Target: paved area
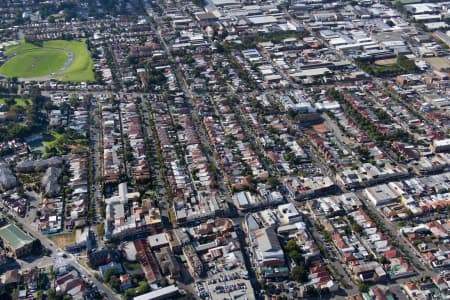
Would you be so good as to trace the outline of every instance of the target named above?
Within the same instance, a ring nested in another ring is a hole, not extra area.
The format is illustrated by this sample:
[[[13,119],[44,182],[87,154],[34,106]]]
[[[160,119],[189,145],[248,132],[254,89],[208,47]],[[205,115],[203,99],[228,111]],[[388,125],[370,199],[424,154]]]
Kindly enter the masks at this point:
[[[196,288],[197,296],[204,299],[208,298],[213,300],[238,299],[243,299],[254,300],[255,298],[250,282],[247,278],[247,272],[242,268],[236,268],[232,270],[223,270],[213,269],[208,272],[208,279],[196,281],[194,284]]]

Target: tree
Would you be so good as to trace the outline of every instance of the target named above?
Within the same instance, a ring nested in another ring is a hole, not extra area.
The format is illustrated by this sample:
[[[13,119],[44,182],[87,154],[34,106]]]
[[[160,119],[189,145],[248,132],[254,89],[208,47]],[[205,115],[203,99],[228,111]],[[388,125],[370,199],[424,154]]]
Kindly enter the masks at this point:
[[[55,276],[53,265],[50,265],[49,268],[48,274],[49,280],[53,280]]]
[[[352,226],[351,225],[353,231],[359,234],[362,232],[362,228],[359,224],[355,223],[353,223]]]
[[[33,255],[37,255],[41,254],[42,247],[41,243],[39,239],[36,239],[32,244],[32,249],[31,251]]]
[[[115,276],[111,276],[109,280],[109,284],[114,290],[119,291],[120,289],[120,284],[121,286],[120,280],[117,276],[113,275]]]
[[[145,281],[141,281],[141,283],[140,281],[136,290],[136,293],[139,294],[143,294],[149,291],[150,289],[149,284]]]
[[[131,298],[135,296],[136,295],[135,290],[134,288],[130,288],[125,291],[125,295],[127,298]]]
[[[281,185],[280,180],[276,177],[270,177],[268,180],[268,184],[273,188],[278,186]]]
[[[119,275],[118,271],[115,269],[110,269],[106,270],[104,275],[103,277],[105,282],[109,282],[111,280],[112,276],[116,276]]]
[[[57,292],[52,289],[48,289],[50,290],[47,290],[47,295],[46,299],[49,300],[61,300],[72,299],[72,297],[68,295],[64,295],[60,292]],[[68,296],[69,296],[69,298],[65,297]]]
[[[384,255],[380,257],[379,262],[383,265],[389,264],[390,262]]]
[[[369,289],[368,285],[365,283],[361,283],[358,285],[358,289],[360,293],[364,293],[368,291]]]
[[[296,250],[295,250],[288,252],[288,254],[293,261],[294,261],[298,264],[304,264],[304,259],[301,253]]]
[[[288,252],[295,250],[297,250],[299,248],[295,241],[294,240],[290,240],[286,243],[285,250]]]
[[[43,290],[38,290],[37,292],[36,299],[39,300],[43,300],[44,298],[44,294]]]
[[[294,240],[289,240],[286,245],[285,248],[287,255],[298,265],[305,265],[305,260],[302,254],[302,250],[301,249],[296,243]]]
[[[98,225],[97,228],[97,236],[99,237],[103,237],[105,233],[104,224],[102,223]]]
[[[305,268],[304,266],[297,266],[292,269],[291,274],[292,279],[299,282],[307,282],[308,280],[308,272]]]

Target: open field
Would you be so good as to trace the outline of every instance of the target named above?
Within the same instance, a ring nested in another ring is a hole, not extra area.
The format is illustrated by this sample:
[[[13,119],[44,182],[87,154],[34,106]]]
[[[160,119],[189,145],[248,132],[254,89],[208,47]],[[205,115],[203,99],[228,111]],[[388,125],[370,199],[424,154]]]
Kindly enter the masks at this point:
[[[54,79],[62,81],[71,81],[75,82],[86,81],[94,81],[93,63],[85,41],[73,41],[55,40],[43,42],[41,46],[23,42],[19,45],[8,48],[5,52],[10,58],[4,65],[0,67],[0,74],[10,77],[27,78],[39,80],[45,80]]]
[[[396,58],[389,58],[391,59],[386,59],[376,60],[374,63],[374,64],[382,66],[385,65],[391,65],[396,63]]]
[[[68,58],[64,51],[53,49],[37,48],[39,49],[26,50],[8,60],[0,69],[0,73],[9,77],[19,77],[26,78],[44,76],[61,69]]]
[[[450,67],[450,60],[445,57],[429,57],[424,59],[434,70],[438,70],[449,69]]]
[[[54,147],[58,145],[58,144],[63,138],[63,134],[60,134],[55,132],[55,133],[52,134],[52,136],[50,136],[48,140],[46,140],[43,142],[44,146],[50,147]]]
[[[22,42],[18,45],[7,48],[4,52],[5,55],[8,56],[15,54],[13,53],[18,53],[23,52],[27,50],[30,50],[39,48],[38,46],[28,43]]]
[[[72,244],[76,242],[76,238],[75,231],[71,232],[62,234],[52,235],[49,236],[49,239],[53,241],[58,247],[63,248],[64,248],[64,246]]]
[[[20,106],[25,108],[26,107],[30,104],[29,101],[30,100],[26,100],[22,98],[15,98],[14,101],[15,99],[15,104],[12,106]],[[0,98],[0,104],[6,104],[6,101],[8,100]]]
[[[25,108],[26,107],[29,105],[30,105],[29,100],[27,100],[20,98],[15,98],[15,106],[20,106]]]

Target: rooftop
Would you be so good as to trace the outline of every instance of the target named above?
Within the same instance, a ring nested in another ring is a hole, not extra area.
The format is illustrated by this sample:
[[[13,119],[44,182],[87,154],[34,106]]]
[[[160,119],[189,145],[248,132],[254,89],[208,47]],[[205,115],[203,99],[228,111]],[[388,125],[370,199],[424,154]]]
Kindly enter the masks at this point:
[[[23,231],[20,228],[13,224],[10,224],[0,228],[0,237],[4,240],[6,240],[11,247],[15,250],[20,248],[34,241],[34,239]]]

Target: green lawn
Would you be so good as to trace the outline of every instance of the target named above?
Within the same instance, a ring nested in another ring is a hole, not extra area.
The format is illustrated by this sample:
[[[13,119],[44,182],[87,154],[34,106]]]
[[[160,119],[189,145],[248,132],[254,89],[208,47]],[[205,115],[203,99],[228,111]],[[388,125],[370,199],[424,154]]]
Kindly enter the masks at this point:
[[[43,76],[50,74],[62,68],[68,57],[66,53],[62,50],[47,49],[37,48],[39,49],[26,50],[8,60],[0,69],[0,73],[9,77],[18,77],[27,78]]]
[[[48,41],[49,46],[56,47],[63,47],[63,46],[71,52],[75,54],[74,60],[70,66],[63,72],[56,77],[56,79],[63,81],[81,82],[82,81],[92,82],[95,81],[95,78],[93,70],[93,62],[90,53],[84,40],[80,42],[72,41],[69,42],[65,41]]]
[[[64,133],[52,132],[51,134],[45,135],[43,145],[40,150],[43,152],[45,157],[49,157],[56,154],[59,155],[65,154],[71,146],[83,148],[83,151],[88,151],[87,145],[88,147],[87,139],[81,136],[78,136],[76,132]]]
[[[20,98],[15,98],[15,106],[20,106],[25,108],[26,107],[29,105],[28,101],[24,99]]]
[[[25,108],[26,107],[29,105],[28,101],[24,99],[20,98],[14,98],[15,102],[14,106],[20,106]],[[6,104],[6,100],[0,98],[0,104]]]
[[[24,41],[21,41],[19,45],[14,46],[7,48],[4,52],[5,55],[9,56],[15,53],[19,53],[24,51],[38,48],[38,47],[34,45],[29,43],[25,43]]]
[[[23,42],[19,45],[8,48],[4,53],[11,57],[4,65],[0,67],[0,73],[8,77],[31,78],[36,77],[49,76],[49,78],[65,81],[79,82],[84,81],[91,82],[95,80],[93,69],[93,63],[85,41],[73,41],[56,40],[43,42],[42,47]],[[66,67],[65,65],[71,55],[72,57],[71,61]]]
[[[49,140],[46,140],[43,142],[44,146],[50,147],[54,147],[55,146],[63,139],[64,135],[56,132],[53,132]]]

